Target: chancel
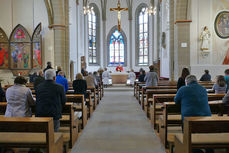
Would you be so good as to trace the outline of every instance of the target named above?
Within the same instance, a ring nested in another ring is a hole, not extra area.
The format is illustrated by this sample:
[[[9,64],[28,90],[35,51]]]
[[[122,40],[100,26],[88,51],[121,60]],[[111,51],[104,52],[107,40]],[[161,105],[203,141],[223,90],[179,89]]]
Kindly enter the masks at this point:
[[[229,119],[228,115],[229,93],[229,40],[229,0],[0,0],[0,153],[162,153],[229,153]]]

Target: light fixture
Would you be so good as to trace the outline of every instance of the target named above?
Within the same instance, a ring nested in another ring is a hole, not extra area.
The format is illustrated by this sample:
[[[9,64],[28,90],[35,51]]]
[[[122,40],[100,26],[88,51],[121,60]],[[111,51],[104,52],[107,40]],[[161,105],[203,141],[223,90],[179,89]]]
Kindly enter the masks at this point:
[[[148,13],[151,17],[152,13],[154,16],[156,13],[156,7],[154,7],[151,5],[148,9]]]
[[[85,6],[83,7],[84,15],[86,15],[92,12],[94,8],[89,6],[88,4],[87,6]]]

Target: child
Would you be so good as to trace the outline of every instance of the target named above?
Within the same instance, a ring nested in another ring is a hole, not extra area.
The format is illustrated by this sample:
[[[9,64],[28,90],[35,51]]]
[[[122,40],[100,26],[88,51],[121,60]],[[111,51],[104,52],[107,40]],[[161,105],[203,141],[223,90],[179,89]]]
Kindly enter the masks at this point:
[[[213,91],[214,89],[215,93],[226,93],[227,86],[224,76],[220,75],[216,77],[216,82],[213,86]]]

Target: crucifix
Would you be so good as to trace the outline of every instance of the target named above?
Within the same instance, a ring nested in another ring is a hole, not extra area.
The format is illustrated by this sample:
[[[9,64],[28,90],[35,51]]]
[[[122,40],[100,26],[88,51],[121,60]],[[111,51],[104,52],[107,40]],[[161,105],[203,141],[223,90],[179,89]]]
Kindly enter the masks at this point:
[[[128,8],[121,8],[120,5],[120,0],[118,0],[117,8],[110,8],[110,11],[117,11],[118,13],[118,31],[121,32],[121,11],[128,11]]]

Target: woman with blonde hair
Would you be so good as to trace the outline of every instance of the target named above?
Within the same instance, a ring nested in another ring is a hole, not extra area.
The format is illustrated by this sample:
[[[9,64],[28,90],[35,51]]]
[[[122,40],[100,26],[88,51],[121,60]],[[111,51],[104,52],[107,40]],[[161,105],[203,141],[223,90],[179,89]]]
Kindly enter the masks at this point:
[[[87,87],[87,83],[86,82],[83,78],[82,74],[81,73],[77,73],[76,78],[77,79],[73,81],[73,85],[74,93],[77,94],[84,94],[85,97],[86,95]]]

